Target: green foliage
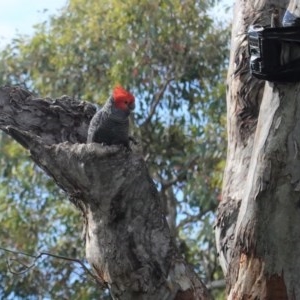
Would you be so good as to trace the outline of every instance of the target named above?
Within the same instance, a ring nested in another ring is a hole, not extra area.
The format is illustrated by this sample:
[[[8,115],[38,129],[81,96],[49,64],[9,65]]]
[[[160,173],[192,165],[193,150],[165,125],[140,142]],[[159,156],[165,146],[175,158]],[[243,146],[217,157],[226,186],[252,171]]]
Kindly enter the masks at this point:
[[[214,215],[220,191],[224,163],[226,139],[225,126],[225,79],[228,51],[228,29],[214,23],[208,12],[216,1],[196,0],[184,0],[162,1],[70,0],[68,4],[59,14],[36,26],[35,34],[31,37],[18,36],[0,53],[0,84],[23,84],[40,95],[54,97],[66,94],[88,101],[103,103],[116,83],[122,84],[133,92],[137,100],[134,134],[140,137],[144,155],[159,190],[172,232],[176,237],[183,254],[193,264],[201,277],[207,282],[220,278],[214,243],[213,229]],[[28,160],[28,154],[3,134],[0,149],[0,230],[1,242],[0,246],[30,253],[45,251],[65,256],[84,258],[84,244],[80,239],[81,223],[80,216],[53,183]],[[9,273],[5,264],[5,252],[0,250],[0,294],[2,298],[16,296],[34,299],[45,295],[51,298],[80,299],[105,298],[88,276],[76,265],[55,259],[45,258],[39,261],[34,269],[18,277]]]
[[[63,256],[78,258],[84,258],[83,243],[78,237],[81,230],[80,215],[70,203],[66,201],[66,196],[59,191],[52,181],[48,178],[32,163],[28,159],[28,154],[21,147],[2,133],[0,147],[0,220],[1,224],[0,231],[1,240],[0,247],[35,255],[44,251]],[[23,299],[36,299],[40,296],[47,296],[51,298],[73,299],[86,299],[91,295],[100,296],[101,292],[94,290],[89,292],[84,285],[91,280],[78,265],[55,259],[46,257],[37,260],[35,268],[20,275],[14,275],[8,272],[8,267],[13,272],[17,273],[26,270],[25,265],[29,266],[34,263],[33,258],[21,254],[17,255],[8,253],[0,249],[0,299],[7,299],[11,297]]]

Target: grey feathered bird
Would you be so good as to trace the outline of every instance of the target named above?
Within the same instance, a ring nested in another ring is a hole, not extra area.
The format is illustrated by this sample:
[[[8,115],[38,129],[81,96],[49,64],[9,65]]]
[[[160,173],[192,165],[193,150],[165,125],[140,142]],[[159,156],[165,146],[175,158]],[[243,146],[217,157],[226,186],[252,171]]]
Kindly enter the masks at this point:
[[[121,144],[129,148],[129,116],[131,112],[135,106],[135,99],[133,95],[120,86],[118,86],[113,89],[113,93],[102,108],[95,114],[90,123],[88,131],[87,143],[91,143],[94,142],[99,143],[103,143],[107,145],[116,145]]]

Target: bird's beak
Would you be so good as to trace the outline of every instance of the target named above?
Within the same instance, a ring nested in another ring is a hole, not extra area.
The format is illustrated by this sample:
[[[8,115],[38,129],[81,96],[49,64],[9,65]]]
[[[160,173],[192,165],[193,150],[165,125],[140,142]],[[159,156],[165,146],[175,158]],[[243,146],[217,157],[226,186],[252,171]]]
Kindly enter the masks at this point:
[[[130,110],[134,110],[135,108],[135,103],[132,103],[128,105],[128,107]]]

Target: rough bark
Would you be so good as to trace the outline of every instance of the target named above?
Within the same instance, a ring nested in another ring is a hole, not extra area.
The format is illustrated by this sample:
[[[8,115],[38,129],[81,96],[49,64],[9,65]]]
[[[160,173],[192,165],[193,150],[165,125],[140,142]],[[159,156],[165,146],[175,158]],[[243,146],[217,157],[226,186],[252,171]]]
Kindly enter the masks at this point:
[[[227,105],[228,109],[228,153],[223,186],[223,195],[218,212],[216,228],[217,245],[222,267],[227,279],[228,299],[300,299],[299,271],[300,267],[300,220],[299,216],[300,200],[300,92],[298,83],[281,84],[261,81],[251,77],[249,70],[249,61],[246,34],[250,24],[270,25],[271,12],[275,8],[279,9],[281,19],[289,1],[262,0],[248,1],[236,1],[235,15],[232,33],[232,42],[228,81]],[[300,6],[300,0],[290,3],[290,10],[295,14]]]
[[[85,144],[89,122],[95,112],[95,107],[90,104],[73,100],[66,96],[55,100],[49,99],[34,99],[29,92],[17,87],[0,88],[0,129],[10,135],[30,152],[31,158],[69,195],[70,199],[83,214],[85,222],[86,257],[93,268],[100,283],[108,286],[114,299],[154,299],[208,299],[207,290],[191,269],[179,255],[173,242],[161,206],[157,190],[149,175],[144,161],[140,154],[129,151],[121,146],[106,146],[98,144]]]

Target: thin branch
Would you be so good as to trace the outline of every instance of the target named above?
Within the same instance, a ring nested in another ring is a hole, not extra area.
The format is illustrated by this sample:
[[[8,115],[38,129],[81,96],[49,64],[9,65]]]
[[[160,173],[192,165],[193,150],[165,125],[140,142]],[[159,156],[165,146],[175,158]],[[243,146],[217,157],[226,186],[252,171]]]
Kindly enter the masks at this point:
[[[206,285],[209,290],[220,289],[224,289],[226,286],[226,281],[223,279],[219,280],[217,280],[207,283]]]
[[[192,215],[186,212],[181,214],[185,214],[187,217],[185,219],[181,220],[177,226],[178,229],[185,226],[186,225],[190,223],[196,222],[200,222],[202,218],[209,210],[207,209],[203,210],[200,210],[202,211],[196,214],[197,215]]]
[[[154,114],[155,114],[156,108],[160,101],[167,87],[171,81],[175,79],[176,78],[172,77],[167,79],[166,80],[161,86],[159,91],[154,95],[154,99],[151,104],[150,110],[148,116],[144,122],[143,122],[141,126],[145,126],[149,124]]]
[[[203,213],[199,213],[195,215],[190,215],[184,219],[180,221],[178,225],[177,224],[177,228],[179,228],[183,227],[188,224],[196,221],[200,221],[202,216],[203,216]]]
[[[37,257],[34,255],[29,254],[21,251],[17,251],[5,248],[4,248],[0,246],[0,250],[4,250],[3,251],[15,254],[19,254],[30,257],[35,258]]]
[[[9,272],[15,275],[21,275],[27,272],[35,266],[35,263],[33,263],[33,264],[29,266],[16,259],[12,259],[8,258],[10,259],[6,259],[6,262]],[[20,271],[17,271],[13,270],[11,266],[10,261],[15,261],[22,265],[22,266],[26,268],[25,269]]]
[[[25,267],[27,269],[32,267],[30,266],[29,266],[23,262],[17,259],[13,258],[9,258],[8,260],[10,261],[14,261],[21,265]]]
[[[85,265],[81,260],[64,256],[54,254],[47,252],[41,252],[37,255],[34,255],[26,253],[21,251],[17,251],[1,247],[0,246],[0,250],[11,253],[19,255],[22,255],[30,257],[34,259],[33,263],[29,266],[21,262],[16,259],[8,259],[16,261],[25,267],[27,269],[17,272],[12,270],[11,265],[10,265],[8,260],[6,260],[8,267],[9,271],[13,274],[18,275],[23,274],[31,269],[35,266],[36,261],[44,256],[54,257],[55,258],[65,260],[71,262],[78,263],[83,268],[85,272],[89,275],[97,282],[99,282],[96,277]]]
[[[167,181],[163,181],[161,182],[162,186],[162,189],[166,189],[175,184],[183,177],[186,175],[187,171],[195,162],[199,157],[199,155],[197,155],[193,158],[192,158],[180,172],[178,172],[178,174],[171,179]]]

